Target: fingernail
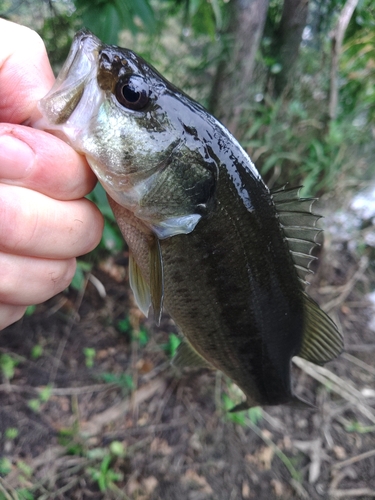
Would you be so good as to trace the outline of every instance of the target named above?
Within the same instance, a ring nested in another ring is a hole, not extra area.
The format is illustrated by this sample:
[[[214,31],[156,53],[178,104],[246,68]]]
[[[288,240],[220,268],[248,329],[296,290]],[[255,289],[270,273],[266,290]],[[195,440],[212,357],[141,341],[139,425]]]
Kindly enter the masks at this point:
[[[0,178],[3,179],[16,180],[25,177],[34,164],[35,158],[35,154],[31,148],[27,144],[12,136],[8,135],[0,136]]]

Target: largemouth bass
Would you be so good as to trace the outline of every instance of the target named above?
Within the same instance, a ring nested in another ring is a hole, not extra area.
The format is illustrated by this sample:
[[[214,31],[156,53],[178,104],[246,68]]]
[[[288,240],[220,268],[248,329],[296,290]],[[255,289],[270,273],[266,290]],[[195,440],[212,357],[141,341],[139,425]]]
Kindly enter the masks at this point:
[[[249,157],[228,130],[199,104],[177,89],[141,58],[129,50],[104,44],[90,32],[82,30],[75,37],[68,57],[52,89],[39,105],[45,120],[42,128],[58,134],[86,158],[109,196],[109,201],[130,251],[129,280],[140,309],[147,315],[151,305],[158,322],[163,305],[184,335],[174,363],[214,367],[229,376],[244,392],[247,399],[233,410],[239,410],[258,405],[277,405],[296,401],[291,382],[291,357],[298,355],[318,364],[323,364],[337,356],[342,350],[343,340],[334,323],[303,290],[317,231],[315,224],[318,218],[311,213],[312,200],[298,198],[298,190],[285,188],[270,192]]]

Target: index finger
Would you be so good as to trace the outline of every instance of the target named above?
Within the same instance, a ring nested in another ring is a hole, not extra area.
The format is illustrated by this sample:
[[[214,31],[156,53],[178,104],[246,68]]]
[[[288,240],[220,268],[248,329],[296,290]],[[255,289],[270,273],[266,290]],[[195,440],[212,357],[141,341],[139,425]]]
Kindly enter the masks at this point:
[[[50,89],[54,81],[54,77],[43,41],[38,34],[30,29],[0,18],[0,122],[23,123],[29,120],[36,111],[36,104]]]

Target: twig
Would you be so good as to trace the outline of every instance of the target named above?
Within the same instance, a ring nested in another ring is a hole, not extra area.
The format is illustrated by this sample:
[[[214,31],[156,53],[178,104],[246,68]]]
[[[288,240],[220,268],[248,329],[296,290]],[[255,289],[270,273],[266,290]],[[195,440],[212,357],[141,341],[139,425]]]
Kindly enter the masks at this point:
[[[375,350],[375,344],[354,344],[350,345],[350,344],[345,346],[345,350],[347,351],[362,352],[366,352],[370,351]]]
[[[299,497],[303,499],[301,500],[310,500],[311,497],[310,496],[306,490],[305,490],[300,482],[294,479],[291,479],[290,483],[291,485],[294,489]]]
[[[375,368],[359,359],[358,358],[347,353],[343,353],[341,356],[345,359],[354,364],[355,364],[370,373],[375,375]]]
[[[363,256],[360,260],[357,271],[354,274],[347,282],[343,287],[340,287],[342,290],[338,297],[335,298],[330,301],[322,306],[322,308],[326,313],[338,306],[342,304],[349,295],[356,283],[362,276],[364,271],[368,266],[369,261],[367,257]]]
[[[262,432],[260,428],[256,425],[248,418],[246,418],[246,425],[252,429],[254,433],[263,440],[274,452],[286,467],[290,474],[292,479],[296,481],[300,485],[300,474],[295,468],[292,463],[289,459],[275,443],[267,436]]]
[[[120,431],[106,432],[105,436],[108,439],[113,439],[117,440],[124,439],[124,436],[135,435],[144,433],[155,434],[159,433],[163,431],[169,430],[173,428],[186,426],[189,422],[189,418],[183,417],[177,420],[174,420],[164,424],[157,424],[143,425],[129,428],[124,431]]]
[[[375,449],[373,449],[345,460],[341,462],[334,464],[332,468],[338,470],[347,466],[375,455]]]
[[[309,476],[309,483],[314,484],[320,476],[321,465],[323,457],[324,452],[322,448],[322,442],[320,437],[316,439],[311,441],[303,441],[293,440],[293,445],[299,450],[305,453],[310,457]]]
[[[315,365],[299,357],[293,358],[293,362],[306,373],[316,380],[324,385],[328,385],[332,391],[340,395],[349,402],[372,422],[375,423],[375,416],[371,408],[367,404],[363,402],[364,398],[360,392],[347,381],[343,381],[336,375],[329,370],[323,367]]]
[[[60,396],[79,395],[88,393],[99,392],[112,389],[117,385],[113,383],[114,384],[98,384],[86,386],[78,387],[56,388],[52,388],[50,392],[51,395]],[[43,390],[43,388],[23,385],[9,384],[0,384],[0,392],[14,392],[19,393],[26,392],[31,393],[36,395],[40,394]]]
[[[89,273],[88,278],[88,279],[93,285],[96,289],[100,297],[104,299],[106,296],[106,290],[104,286],[100,280],[91,273]]]
[[[330,490],[330,494],[331,498],[338,498],[359,497],[375,497],[375,490],[372,490],[368,488],[357,488],[359,489],[354,489],[334,490]]]
[[[8,493],[7,489],[3,486],[4,482],[2,478],[0,478],[0,490],[6,500],[18,500],[17,496],[15,497],[12,495]]]
[[[138,405],[147,400],[157,392],[164,392],[166,385],[165,379],[159,378],[137,390],[134,394],[131,400],[126,400],[109,408],[101,413],[97,414],[89,421],[82,424],[81,428],[82,432],[86,437],[97,435],[106,426],[112,423],[120,418],[135,405]]]
[[[52,493],[53,492],[49,492],[39,497],[38,496],[39,500],[46,500],[55,498],[70,490],[80,481],[80,477],[75,477],[68,483],[64,486],[60,488],[56,491]]]

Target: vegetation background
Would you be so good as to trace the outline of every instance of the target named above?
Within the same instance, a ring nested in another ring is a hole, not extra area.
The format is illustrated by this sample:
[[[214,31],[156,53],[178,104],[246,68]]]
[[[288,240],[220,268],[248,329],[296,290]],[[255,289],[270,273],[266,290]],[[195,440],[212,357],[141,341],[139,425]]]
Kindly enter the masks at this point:
[[[373,329],[368,326],[372,313],[366,298],[374,287],[373,268],[372,217],[358,221],[353,214],[344,211],[357,191],[371,184],[374,173],[375,61],[375,3],[369,0],[0,0],[0,16],[36,29],[44,39],[56,73],[64,61],[75,32],[85,25],[104,41],[134,49],[177,86],[207,107],[235,134],[270,185],[304,185],[303,194],[322,197],[327,213],[339,215],[327,220],[328,234],[310,293],[332,314],[346,336],[347,353],[324,370],[297,361],[296,375],[297,387],[306,392],[318,407],[303,414],[286,409],[254,410],[233,416],[226,412],[240,396],[235,387],[222,377],[204,372],[177,376],[168,364],[179,342],[174,324],[165,316],[158,330],[138,313],[127,287],[126,273],[127,253],[102,190],[98,185],[90,196],[105,214],[106,224],[100,248],[80,260],[72,287],[49,303],[29,308],[29,316],[0,336],[0,369],[3,382],[0,386],[0,499],[69,498],[184,499],[375,498],[374,395]]]

